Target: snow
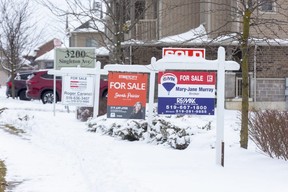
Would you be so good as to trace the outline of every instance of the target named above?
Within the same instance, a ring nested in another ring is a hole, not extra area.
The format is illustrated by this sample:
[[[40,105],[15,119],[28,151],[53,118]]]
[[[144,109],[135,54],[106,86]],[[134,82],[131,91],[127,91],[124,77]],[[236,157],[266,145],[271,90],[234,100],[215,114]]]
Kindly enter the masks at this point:
[[[183,33],[176,35],[165,37],[159,40],[159,42],[165,42],[170,43],[175,42],[173,43],[186,42],[191,42],[189,41],[198,42],[206,42],[208,39],[207,33],[204,26],[202,25],[200,25],[200,26],[194,29],[192,29],[184,33]]]
[[[36,61],[45,60],[54,60],[55,56],[55,54],[54,56],[55,50],[53,49],[48,52],[37,58]],[[95,51],[96,55],[100,55],[103,56],[105,55],[109,55],[109,51],[108,49],[104,47],[99,47],[101,48],[95,48]]]
[[[41,56],[37,58],[36,57],[36,61],[43,60],[54,60],[55,56],[54,55],[55,50],[53,49],[47,52]]]
[[[247,150],[239,148],[239,134],[240,126],[238,111],[225,110],[225,167],[216,164],[215,139],[215,116],[198,116],[177,118],[173,117],[162,117],[166,120],[173,122],[179,126],[188,126],[193,127],[193,133],[189,147],[184,150],[176,150],[164,145],[158,145],[141,141],[130,142],[98,133],[87,131],[87,122],[81,122],[76,119],[75,107],[70,107],[69,113],[61,103],[56,104],[56,113],[53,115],[53,105],[44,105],[39,101],[21,101],[5,97],[5,86],[1,86],[0,91],[0,108],[8,107],[0,116],[0,159],[4,160],[8,170],[6,180],[15,187],[8,191],[19,192],[109,192],[161,192],[190,191],[257,192],[285,191],[288,186],[287,182],[288,174],[288,163],[283,160],[272,159],[257,150],[251,141]],[[2,127],[6,124],[10,124],[24,131],[24,133],[13,134]],[[123,120],[107,119],[107,125],[117,121],[126,122]],[[211,121],[211,130],[203,127]],[[101,116],[99,121],[106,116]],[[96,117],[93,121],[97,121]]]

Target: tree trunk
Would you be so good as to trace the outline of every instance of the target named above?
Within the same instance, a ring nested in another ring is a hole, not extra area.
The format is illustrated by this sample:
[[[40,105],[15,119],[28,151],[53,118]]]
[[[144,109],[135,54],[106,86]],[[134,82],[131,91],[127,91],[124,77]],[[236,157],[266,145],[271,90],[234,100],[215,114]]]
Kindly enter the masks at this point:
[[[10,64],[11,70],[11,75],[10,73],[11,77],[11,85],[12,83],[11,90],[11,96],[14,100],[16,96],[15,91],[15,81],[14,80],[16,75],[15,72],[16,71],[15,68],[14,64],[11,62],[13,64]]]
[[[242,69],[242,110],[241,123],[240,142],[240,146],[243,148],[247,149],[248,145],[248,120],[249,100],[249,80],[248,73],[249,75],[248,60],[248,42],[250,26],[250,20],[251,12],[248,8],[244,13],[243,18],[243,32],[241,45],[242,55],[242,61],[241,65]]]

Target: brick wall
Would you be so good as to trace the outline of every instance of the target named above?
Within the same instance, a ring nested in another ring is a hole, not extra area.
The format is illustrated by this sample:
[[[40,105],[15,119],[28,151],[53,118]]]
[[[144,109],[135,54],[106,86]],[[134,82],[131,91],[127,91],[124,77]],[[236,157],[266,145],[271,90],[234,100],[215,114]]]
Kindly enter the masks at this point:
[[[257,65],[256,63],[257,75],[256,73],[257,78],[283,78],[288,77],[288,47],[284,46],[275,46],[271,47],[267,46],[261,46],[257,48],[256,57]],[[255,55],[251,54],[249,59],[250,67],[250,71],[253,71],[254,60],[254,56]],[[251,52],[254,52],[253,49],[252,47]]]
[[[150,64],[151,60],[151,57],[155,57],[157,60],[162,58],[162,49],[163,47],[151,46],[133,46],[132,51],[132,64],[140,64],[145,65]],[[218,46],[212,46],[205,48],[206,50],[206,59],[211,60],[217,59],[217,54]],[[130,47],[126,47],[124,50],[125,63],[130,63],[129,56],[130,51]],[[195,48],[202,48],[204,47],[195,46]],[[182,46],[174,46],[179,48]],[[182,48],[187,48],[187,46],[185,46]],[[165,47],[169,47],[167,46],[163,46]]]
[[[257,78],[257,82],[256,88],[257,86],[256,93],[256,100],[257,102],[266,101],[285,101],[285,78]]]

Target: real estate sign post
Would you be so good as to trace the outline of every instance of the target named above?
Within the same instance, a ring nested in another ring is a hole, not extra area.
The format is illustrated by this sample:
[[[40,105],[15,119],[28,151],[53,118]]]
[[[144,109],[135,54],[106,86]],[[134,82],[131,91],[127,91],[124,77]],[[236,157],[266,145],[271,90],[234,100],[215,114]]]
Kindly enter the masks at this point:
[[[225,50],[223,47],[219,47],[218,52],[218,56],[216,60],[207,60],[202,56],[206,54],[195,55],[191,56],[185,51],[180,54],[172,53],[166,54],[166,56],[156,62],[156,58],[151,58],[151,64],[146,66],[140,65],[117,65],[113,64],[107,65],[103,68],[109,71],[134,72],[141,72],[150,73],[149,90],[149,110],[153,110],[154,98],[155,73],[158,72],[164,71],[171,74],[163,74],[158,81],[162,90],[159,97],[167,101],[169,101],[172,97],[172,104],[176,100],[177,104],[177,98],[181,95],[175,92],[177,86],[178,91],[185,93],[183,98],[180,96],[180,101],[187,101],[202,106],[206,106],[208,111],[204,112],[211,112],[212,104],[202,104],[202,102],[198,102],[198,100],[210,101],[210,99],[214,98],[215,90],[215,83],[214,85],[215,76],[214,72],[208,73],[204,71],[217,71],[217,111],[216,116],[217,120],[216,131],[216,160],[217,164],[224,166],[224,112],[225,90],[225,70],[239,70],[240,65],[234,61],[225,61]],[[148,126],[147,130],[149,130],[152,125],[152,112],[149,112],[148,117]],[[198,71],[199,74],[188,73],[181,77],[180,76],[176,70],[180,70],[183,74],[189,71]],[[172,114],[178,110],[173,108],[178,105],[172,105]],[[164,103],[164,108],[170,108],[169,103],[166,107]],[[192,91],[183,92],[186,90],[191,90]],[[170,94],[171,98],[165,99],[169,96]],[[108,92],[108,101],[110,96]],[[175,94],[173,98],[171,94]],[[163,108],[162,104],[159,108]],[[167,112],[166,109],[161,109]],[[199,95],[199,98],[195,97]],[[180,106],[185,107],[182,104]]]

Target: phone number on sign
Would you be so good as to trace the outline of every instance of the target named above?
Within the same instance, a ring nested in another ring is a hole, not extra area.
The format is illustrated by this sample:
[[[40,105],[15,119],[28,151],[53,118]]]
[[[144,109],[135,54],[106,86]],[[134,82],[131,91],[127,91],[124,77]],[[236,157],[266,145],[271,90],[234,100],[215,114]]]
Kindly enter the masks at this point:
[[[72,100],[85,101],[89,101],[90,97],[86,97],[76,96],[66,96],[65,99],[68,100]]]
[[[209,112],[206,110],[175,110],[175,113],[180,114],[206,114]]]
[[[187,105],[166,105],[166,110],[172,110],[176,113],[181,114],[205,114],[209,111],[207,111],[207,106],[198,105],[194,106],[196,105],[191,106]]]
[[[195,105],[197,106],[193,105],[192,106],[190,105],[166,105],[166,109],[169,110],[169,109],[180,110],[207,110],[207,106],[199,105]]]

